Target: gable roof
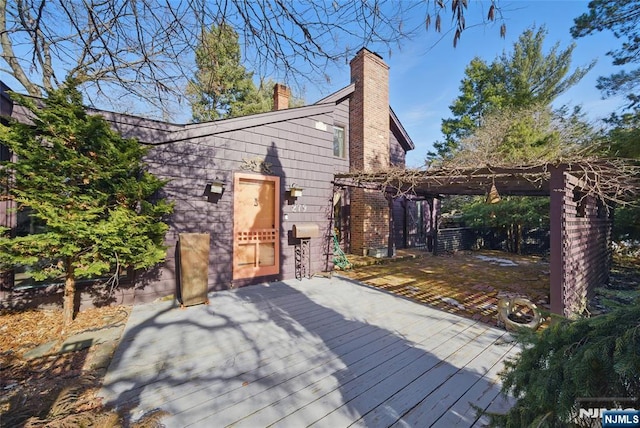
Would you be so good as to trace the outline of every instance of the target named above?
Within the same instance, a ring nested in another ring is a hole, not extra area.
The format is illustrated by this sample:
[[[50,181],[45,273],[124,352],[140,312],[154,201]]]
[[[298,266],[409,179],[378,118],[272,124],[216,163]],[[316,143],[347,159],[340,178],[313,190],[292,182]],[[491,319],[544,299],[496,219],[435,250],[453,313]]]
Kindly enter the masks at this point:
[[[104,117],[124,137],[138,139],[141,143],[151,145],[159,145],[212,135],[274,123],[321,114],[328,114],[332,112],[337,104],[349,97],[355,91],[355,85],[351,84],[310,105],[232,118],[193,124],[177,124],[125,114],[90,108],[86,110]],[[23,121],[27,119],[23,107],[12,103],[7,93],[11,89],[0,81],[0,99],[1,115],[12,117]],[[405,151],[413,150],[415,146],[393,110],[389,106],[390,118],[390,129],[398,138],[400,144]]]
[[[389,107],[390,113],[390,124],[392,132],[394,129],[394,126],[397,131],[397,135],[401,137],[398,141],[399,141],[405,151],[405,152],[411,150],[415,149],[415,145],[409,136],[407,132],[391,107]]]
[[[178,125],[161,122],[113,113],[98,112],[106,118],[118,132],[125,136],[137,138],[141,143],[151,145],[161,145],[229,132],[296,119],[323,114],[330,114],[335,108],[335,103],[326,103],[255,114],[233,118],[199,123]]]
[[[399,119],[391,107],[389,105],[390,119],[390,130],[398,137],[398,140],[405,152],[415,149],[415,145],[409,136],[406,130],[401,123]],[[338,103],[349,97],[355,91],[355,85],[353,83],[319,100],[314,104],[327,103]]]
[[[355,88],[355,84],[353,83],[319,100],[314,104],[319,104],[323,103],[330,102],[338,103],[343,100],[349,96],[354,92]]]

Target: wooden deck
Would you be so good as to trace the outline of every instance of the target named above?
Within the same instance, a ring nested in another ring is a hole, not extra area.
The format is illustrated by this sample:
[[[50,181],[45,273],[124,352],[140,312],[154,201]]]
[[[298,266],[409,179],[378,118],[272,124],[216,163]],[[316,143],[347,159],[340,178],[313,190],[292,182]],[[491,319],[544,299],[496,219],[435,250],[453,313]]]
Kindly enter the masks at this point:
[[[170,301],[134,307],[100,393],[106,402],[127,410],[131,422],[157,408],[167,413],[161,422],[168,427],[263,427],[270,426],[295,427],[313,426],[334,428],[351,426],[372,427],[482,426],[470,404],[496,411],[505,411],[510,403],[499,394],[498,374],[505,358],[515,355],[517,349],[504,332],[482,323],[440,311],[336,276],[248,287],[212,295],[210,304],[178,309]]]

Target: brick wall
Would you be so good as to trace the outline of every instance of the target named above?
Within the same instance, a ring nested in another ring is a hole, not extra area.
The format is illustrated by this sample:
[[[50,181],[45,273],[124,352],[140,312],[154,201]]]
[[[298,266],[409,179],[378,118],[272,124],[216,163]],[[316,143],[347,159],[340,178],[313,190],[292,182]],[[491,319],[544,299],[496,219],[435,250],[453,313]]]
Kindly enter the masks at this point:
[[[387,169],[390,163],[390,146],[389,95],[389,68],[378,55],[362,48],[351,62],[351,79],[355,87],[349,105],[349,140],[350,170],[355,171],[372,171]],[[383,194],[378,191],[362,189],[354,189],[351,196],[351,252],[360,254],[365,248],[386,247],[389,233],[389,212],[388,203]]]
[[[290,92],[289,88],[281,84],[275,84],[273,91],[273,110],[281,110],[289,108],[289,104]]]

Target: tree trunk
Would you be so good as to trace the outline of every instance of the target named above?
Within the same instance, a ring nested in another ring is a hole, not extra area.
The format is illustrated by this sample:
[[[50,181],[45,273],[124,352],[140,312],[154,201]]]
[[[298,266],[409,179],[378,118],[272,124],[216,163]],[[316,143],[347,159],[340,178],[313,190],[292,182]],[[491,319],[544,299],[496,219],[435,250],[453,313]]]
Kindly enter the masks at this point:
[[[520,254],[521,250],[521,228],[520,224],[511,223],[508,228],[508,251],[515,254]]]
[[[524,242],[523,233],[523,229],[522,224],[517,224],[516,226],[517,234],[516,232],[517,248],[517,254],[522,254],[522,247]]]
[[[65,260],[65,269],[66,273],[64,290],[63,307],[63,311],[64,331],[68,328],[74,319],[75,305],[75,295],[76,291],[75,282],[74,270],[71,259],[70,257]]]

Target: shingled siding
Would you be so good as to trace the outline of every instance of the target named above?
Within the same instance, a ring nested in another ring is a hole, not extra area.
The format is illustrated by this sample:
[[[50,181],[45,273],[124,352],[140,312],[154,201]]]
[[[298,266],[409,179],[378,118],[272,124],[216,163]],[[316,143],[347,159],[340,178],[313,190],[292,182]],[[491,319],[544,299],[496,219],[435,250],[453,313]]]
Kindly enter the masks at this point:
[[[564,266],[564,289],[563,298],[565,315],[570,317],[583,313],[586,308],[588,300],[593,294],[595,288],[603,285],[607,282],[611,259],[611,231],[612,221],[606,209],[598,204],[596,198],[584,195],[577,191],[577,180],[568,175],[568,190],[565,194],[565,205],[562,231],[564,236],[563,256]]]
[[[398,137],[392,132],[390,132],[389,147],[390,152],[389,157],[390,165],[394,167],[403,168],[405,167],[405,163],[406,153],[398,140]]]
[[[112,126],[125,136],[137,138],[143,143],[151,146],[146,161],[150,172],[169,181],[159,195],[175,203],[174,213],[167,219],[171,229],[166,233],[167,257],[165,262],[149,271],[136,273],[135,282],[124,280],[112,298],[118,303],[139,303],[176,293],[176,253],[179,234],[183,232],[208,232],[211,236],[208,279],[210,291],[279,279],[295,277],[295,247],[298,242],[290,237],[291,226],[300,222],[318,223],[323,236],[311,239],[311,274],[331,269],[330,239],[333,189],[333,173],[349,171],[349,159],[333,157],[333,124],[345,120],[346,100],[339,104],[306,107],[199,125],[173,125],[127,116],[103,113]],[[263,277],[233,282],[232,275],[233,242],[233,180],[235,172],[252,173],[244,167],[261,163],[270,166],[271,175],[280,177],[280,274],[273,277]],[[19,306],[27,303],[54,304],[60,301],[58,288],[47,287],[30,290],[0,290],[0,299],[2,307]],[[211,195],[207,186],[213,179],[223,179],[227,185],[222,196]],[[81,308],[95,304],[95,298],[83,284],[78,284],[81,294]],[[293,183],[304,189],[303,196],[294,201],[287,197],[287,190]]]
[[[319,223],[323,237],[311,239],[311,273],[327,270],[331,257],[327,257],[329,240],[333,173],[348,171],[348,160],[333,157],[333,115],[323,114],[195,138],[191,140],[160,145],[152,148],[147,158],[150,172],[169,180],[162,195],[175,202],[174,212],[169,220],[170,230],[165,238],[168,246],[167,261],[161,266],[139,279],[145,287],[137,291],[136,300],[148,300],[158,295],[174,291],[176,284],[176,245],[180,232],[211,233],[211,243],[209,261],[209,290],[219,290],[247,284],[295,276],[295,242],[290,236],[292,225],[301,222]],[[280,275],[273,278],[265,277],[233,283],[232,272],[233,242],[233,178],[235,172],[251,172],[246,169],[248,163],[263,164],[273,172],[264,174],[280,177],[281,219],[280,235],[281,241]],[[207,186],[214,178],[226,181],[225,192],[219,197],[206,193]],[[303,196],[294,201],[287,198],[286,190],[294,183],[304,189]]]

